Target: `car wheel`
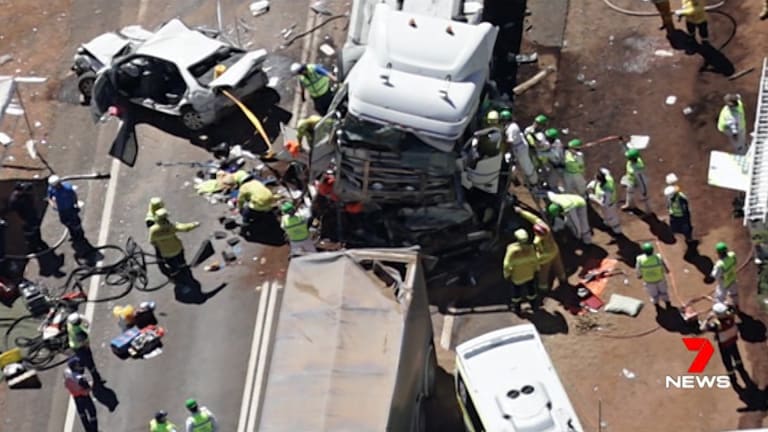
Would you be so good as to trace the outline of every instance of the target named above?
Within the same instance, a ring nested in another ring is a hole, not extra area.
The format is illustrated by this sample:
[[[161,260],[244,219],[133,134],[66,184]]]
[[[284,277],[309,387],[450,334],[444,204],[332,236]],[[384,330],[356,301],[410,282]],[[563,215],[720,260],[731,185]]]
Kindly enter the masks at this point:
[[[434,343],[430,343],[427,355],[424,376],[423,394],[425,398],[430,398],[435,395],[436,373],[436,365],[437,363]]]
[[[79,76],[77,85],[79,90],[86,102],[89,102],[91,98],[94,84],[96,79],[96,74],[92,72],[86,72]]]
[[[188,129],[194,131],[198,131],[203,129],[206,125],[201,116],[199,112],[195,111],[192,107],[186,106],[181,108],[181,120],[184,126]]]

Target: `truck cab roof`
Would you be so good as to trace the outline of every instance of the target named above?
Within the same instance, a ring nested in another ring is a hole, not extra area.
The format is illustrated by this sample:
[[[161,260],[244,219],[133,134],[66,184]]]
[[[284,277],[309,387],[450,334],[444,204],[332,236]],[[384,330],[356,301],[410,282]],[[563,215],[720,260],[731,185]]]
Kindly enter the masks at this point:
[[[350,113],[365,120],[395,125],[432,138],[450,140],[456,140],[461,137],[477,109],[484,86],[488,78],[490,61],[498,29],[487,23],[475,25],[394,10],[386,4],[378,4],[375,9],[365,52],[348,76]]]

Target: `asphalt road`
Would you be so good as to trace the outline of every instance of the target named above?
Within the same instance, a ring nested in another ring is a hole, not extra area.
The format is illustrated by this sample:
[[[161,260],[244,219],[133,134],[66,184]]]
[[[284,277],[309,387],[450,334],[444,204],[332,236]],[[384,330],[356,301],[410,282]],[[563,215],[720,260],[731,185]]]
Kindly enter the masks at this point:
[[[91,339],[96,361],[107,385],[97,396],[98,416],[102,431],[143,431],[156,410],[165,409],[177,425],[182,425],[185,417],[184,400],[193,396],[217,414],[223,431],[237,430],[251,355],[254,327],[260,299],[265,300],[259,288],[264,282],[284,276],[286,249],[245,243],[238,263],[214,273],[204,273],[201,266],[194,272],[206,296],[192,300],[169,285],[153,293],[132,292],[120,300],[94,304]],[[114,121],[94,126],[85,107],[63,103],[57,113],[50,135],[51,147],[48,158],[58,173],[111,172],[115,178],[110,182],[80,182],[78,192],[86,204],[82,215],[90,242],[123,245],[128,237],[134,237],[145,250],[149,250],[143,219],[150,196],[163,196],[172,218],[181,221],[201,221],[202,227],[183,236],[189,260],[199,244],[220,227],[216,219],[228,211],[225,206],[213,206],[195,194],[191,182],[196,170],[184,167],[159,168],[156,161],[204,161],[211,158],[206,151],[148,125],[138,126],[140,153],[134,169],[114,164],[107,154],[116,126]],[[216,25],[215,1],[176,0],[168,3],[157,0],[126,1],[80,0],[72,3],[68,49],[55,59],[64,75],[76,45],[104,32],[138,22],[149,29],[177,15],[189,24]],[[77,417],[69,418],[75,429],[64,429],[69,399],[61,382],[61,368],[40,373],[44,389],[11,394],[1,430],[67,432],[82,430]],[[159,323],[167,329],[163,354],[155,359],[121,361],[111,354],[108,342],[120,332],[110,310],[116,304],[136,304],[144,300],[156,300]],[[247,12],[247,3],[222,1],[225,23],[234,20],[237,12],[253,30],[240,32],[241,40],[254,42],[249,48],[264,47],[273,52],[281,43],[280,30],[297,23],[296,33],[305,27],[308,15],[307,1],[273,4],[268,15],[253,19]],[[300,58],[302,45],[300,41],[271,57],[269,75],[284,75],[291,60]],[[273,117],[286,121],[293,104],[292,83],[281,80],[276,87],[282,109],[265,108]],[[65,101],[75,101],[74,79],[65,79],[59,97]],[[66,244],[62,250],[67,256],[66,269],[71,267],[71,251]],[[151,284],[163,281],[158,271],[152,269]],[[110,294],[103,285],[98,291],[101,298]],[[220,241],[215,243],[218,255],[225,245]],[[253,257],[266,258],[266,265]],[[47,230],[53,225],[49,214]],[[232,129],[244,127],[238,122]]]

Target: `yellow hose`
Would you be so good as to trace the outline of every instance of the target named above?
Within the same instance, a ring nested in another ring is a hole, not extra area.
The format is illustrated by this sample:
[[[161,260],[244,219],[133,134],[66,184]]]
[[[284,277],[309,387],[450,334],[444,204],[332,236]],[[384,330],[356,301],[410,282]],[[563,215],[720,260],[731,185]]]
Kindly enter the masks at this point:
[[[235,103],[245,115],[254,126],[266,144],[267,146],[267,151],[264,157],[273,157],[274,153],[271,142],[266,133],[260,120],[253,114],[251,110],[247,108],[244,104],[233,95],[226,90],[222,90],[223,94]]]

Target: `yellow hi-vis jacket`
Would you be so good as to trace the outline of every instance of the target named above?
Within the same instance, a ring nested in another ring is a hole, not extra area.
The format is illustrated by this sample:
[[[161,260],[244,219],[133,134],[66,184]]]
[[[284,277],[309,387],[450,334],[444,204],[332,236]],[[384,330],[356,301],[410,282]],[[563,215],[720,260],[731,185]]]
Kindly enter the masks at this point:
[[[539,267],[537,255],[533,245],[516,242],[508,245],[504,259],[503,266],[503,273],[505,278],[517,286],[533,280],[535,274]]]
[[[736,264],[737,262],[735,253],[733,251],[729,251],[725,258],[718,259],[713,268],[712,277],[719,280],[722,288],[728,288],[736,282]]]
[[[196,222],[188,223],[174,223],[167,221],[159,221],[149,229],[149,243],[156,247],[163,258],[171,258],[176,256],[183,251],[183,246],[180,240],[176,234],[178,232],[188,232],[200,225]]]
[[[306,71],[298,77],[301,84],[307,91],[311,98],[317,98],[327,93],[330,88],[331,82],[329,77],[317,72],[317,65],[311,64],[306,65]]]
[[[707,21],[707,14],[705,8],[706,5],[704,0],[682,0],[682,9],[678,12],[687,19],[685,21],[695,24],[701,24]]]
[[[299,121],[297,125],[297,132],[296,139],[299,144],[305,136],[311,144],[314,136],[314,129],[317,124],[322,118],[321,116],[317,115],[312,115],[308,117]]]
[[[257,180],[251,180],[240,186],[237,200],[238,209],[242,209],[246,203],[250,209],[257,211],[270,211],[273,207],[275,203],[275,198],[273,194],[264,184]]]
[[[569,174],[584,174],[585,170],[584,156],[582,152],[570,150],[565,151],[565,158],[564,162],[565,166],[565,172]]]
[[[639,156],[635,162],[631,161],[632,160],[627,160],[626,165],[626,174],[627,178],[632,186],[635,186],[637,183],[637,174],[645,174],[645,165],[643,159]]]
[[[551,228],[547,233],[542,235],[536,234],[534,238],[533,244],[537,254],[538,262],[540,266],[547,264],[559,256],[559,247],[554,238]],[[521,209],[519,215],[532,224],[537,224],[546,225],[546,223],[533,213]]]
[[[718,119],[717,127],[719,131],[724,133],[734,125],[740,131],[746,129],[746,122],[743,102],[739,100],[735,109],[726,104],[721,110]],[[734,117],[734,110],[736,113],[736,117]]]
[[[636,262],[636,271],[645,283],[654,283],[661,282],[664,278],[665,272],[668,271],[665,263],[660,254],[656,253],[650,255],[642,254],[637,257]]]
[[[584,198],[578,195],[572,194],[550,194],[550,199],[552,202],[561,206],[563,215],[567,214],[574,209],[586,206],[586,202]]]
[[[86,326],[82,324],[78,325],[67,323],[66,327],[68,338],[68,344],[71,349],[76,349],[89,345],[89,336],[88,331]]]

